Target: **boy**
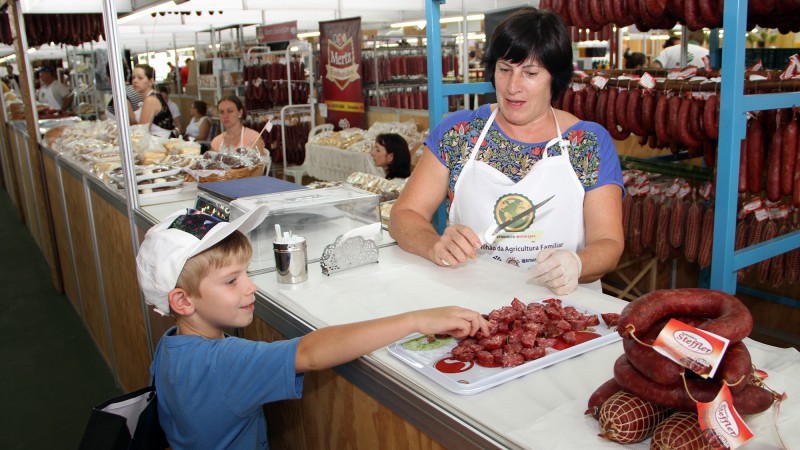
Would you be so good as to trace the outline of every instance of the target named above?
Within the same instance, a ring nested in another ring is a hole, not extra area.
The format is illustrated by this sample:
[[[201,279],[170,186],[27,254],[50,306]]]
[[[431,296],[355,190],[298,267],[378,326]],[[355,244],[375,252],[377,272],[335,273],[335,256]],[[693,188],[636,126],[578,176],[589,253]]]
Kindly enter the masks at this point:
[[[253,319],[256,287],[246,273],[252,250],[244,234],[258,226],[268,214],[265,205],[230,223],[193,210],[179,211],[148,231],[136,259],[139,282],[147,303],[153,305],[158,313],[174,315],[176,326],[167,331],[158,344],[151,368],[159,398],[158,411],[161,425],[173,449],[203,448],[266,449],[268,445],[262,405],[269,402],[302,397],[303,372],[329,368],[348,362],[415,332],[426,334],[448,333],[460,338],[481,331],[488,336],[487,324],[479,313],[456,307],[422,310],[374,320],[320,329],[300,338],[270,343],[249,341],[224,335],[224,329],[246,327]]]

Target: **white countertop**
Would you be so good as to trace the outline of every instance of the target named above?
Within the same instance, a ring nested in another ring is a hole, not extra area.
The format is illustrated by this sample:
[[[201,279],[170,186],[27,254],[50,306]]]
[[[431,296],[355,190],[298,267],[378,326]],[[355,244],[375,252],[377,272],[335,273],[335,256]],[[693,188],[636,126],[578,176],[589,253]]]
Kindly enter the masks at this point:
[[[309,264],[309,281],[295,285],[277,284],[275,273],[268,273],[252,277],[261,290],[276,302],[313,326],[320,327],[370,319],[417,309],[455,304],[485,313],[508,304],[515,296],[526,303],[553,296],[548,289],[528,283],[525,271],[483,257],[460,268],[443,268],[405,252],[395,245],[380,249],[380,262],[328,276],[322,275],[319,264]],[[475,395],[461,395],[450,392],[391,355],[383,348],[366,357],[370,363],[414,386],[425,396],[468,423],[477,423],[525,448],[621,448],[616,444],[598,437],[599,427],[595,420],[583,414],[590,393],[613,375],[613,363],[622,352],[622,343],[617,342],[513,380]],[[780,349],[749,340],[747,344],[755,364],[771,376],[765,381],[774,390],[788,393],[789,397],[781,406],[778,418],[782,437],[787,444],[800,442],[800,353],[793,349]],[[620,312],[627,302],[580,287],[575,293],[559,297],[567,302],[600,312]],[[779,448],[774,431],[773,415],[768,412],[747,419],[756,436],[741,449]],[[647,449],[646,442],[627,447],[635,449]]]

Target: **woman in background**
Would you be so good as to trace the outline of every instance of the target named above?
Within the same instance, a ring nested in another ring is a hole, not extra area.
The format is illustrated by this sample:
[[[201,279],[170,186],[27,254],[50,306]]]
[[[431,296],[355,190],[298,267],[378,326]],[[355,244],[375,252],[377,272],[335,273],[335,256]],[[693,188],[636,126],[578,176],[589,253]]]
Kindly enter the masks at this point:
[[[376,166],[383,168],[386,179],[401,178],[408,178],[410,175],[410,154],[407,142],[401,135],[393,133],[385,133],[377,136],[375,143],[370,153]]]
[[[256,149],[263,155],[269,153],[265,149],[265,144],[258,132],[243,126],[243,120],[246,116],[246,110],[239,96],[229,95],[220,100],[217,105],[221,125],[225,128],[225,132],[215,137],[211,143],[211,150],[223,153],[229,153],[238,148],[248,148],[252,147]]]
[[[197,100],[193,102],[190,110],[191,114],[191,119],[186,129],[184,136],[186,138],[192,138],[201,145],[201,153],[205,153],[210,147],[209,137],[211,126],[211,121],[207,115],[207,104],[203,101]]]
[[[150,124],[149,130],[152,135],[162,137],[168,137],[177,136],[172,115],[167,104],[161,95],[153,89],[155,82],[155,70],[150,66],[146,64],[139,64],[134,67],[133,74],[132,84],[136,92],[140,94],[144,100],[140,109],[135,114],[139,125]]]

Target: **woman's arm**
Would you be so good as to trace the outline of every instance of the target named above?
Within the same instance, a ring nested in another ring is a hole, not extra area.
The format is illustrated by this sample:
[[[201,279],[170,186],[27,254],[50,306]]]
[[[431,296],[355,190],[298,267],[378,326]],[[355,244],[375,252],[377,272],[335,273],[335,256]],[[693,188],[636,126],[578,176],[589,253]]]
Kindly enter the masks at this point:
[[[126,106],[128,111],[129,123],[131,125],[137,125],[136,120],[133,108],[131,103],[129,99],[126,98]]]
[[[389,227],[390,234],[402,249],[426,258],[439,265],[446,266],[459,264],[476,257],[476,248],[480,246],[480,240],[469,227],[458,225],[447,228],[442,236],[438,234],[431,223],[432,217],[446,196],[449,182],[449,171],[428,148],[424,147],[422,156],[391,212],[391,219]]]
[[[473,335],[479,330],[488,335],[487,323],[479,313],[458,307],[448,307],[414,311],[394,316],[349,324],[322,328],[300,338],[295,358],[295,371],[299,373],[330,368],[353,360],[385,346],[413,333],[432,334],[447,333],[459,338]]]
[[[144,100],[140,117],[138,124],[142,125],[151,123],[154,116],[161,108],[161,104],[159,100],[154,96],[148,96]]]
[[[580,283],[587,283],[595,281],[615,269],[624,248],[624,239],[622,225],[622,190],[617,184],[608,184],[587,192],[584,198],[584,216],[585,238],[586,247],[578,253],[582,263]]]
[[[201,120],[199,124],[199,132],[197,138],[196,136],[196,141],[200,142],[207,141],[209,136],[210,128],[210,119],[204,116]]]
[[[221,146],[223,138],[224,138],[224,133],[221,133],[212,140],[210,144],[210,150],[213,151],[218,152]]]

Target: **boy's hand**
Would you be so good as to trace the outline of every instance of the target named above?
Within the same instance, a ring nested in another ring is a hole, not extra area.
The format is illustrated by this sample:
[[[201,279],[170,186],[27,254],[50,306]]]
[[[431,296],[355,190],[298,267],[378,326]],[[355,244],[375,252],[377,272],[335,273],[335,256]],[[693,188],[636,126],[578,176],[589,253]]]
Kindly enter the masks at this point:
[[[416,323],[417,331],[423,334],[449,334],[459,339],[474,335],[479,329],[485,335],[489,335],[488,325],[487,322],[480,313],[456,306],[445,307],[416,311],[411,314]]]

